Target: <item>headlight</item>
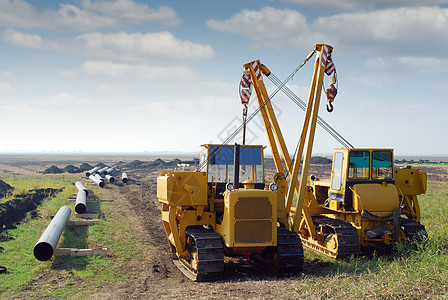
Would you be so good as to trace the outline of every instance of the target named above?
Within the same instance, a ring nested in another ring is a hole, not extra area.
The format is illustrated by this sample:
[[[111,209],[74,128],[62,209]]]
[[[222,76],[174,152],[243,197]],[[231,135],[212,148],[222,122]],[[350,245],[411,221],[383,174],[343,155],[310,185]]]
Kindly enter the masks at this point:
[[[234,184],[230,182],[226,184],[226,189],[229,191],[233,191],[234,189]]]
[[[275,183],[271,183],[269,187],[271,191],[275,191],[279,188],[278,187]]]

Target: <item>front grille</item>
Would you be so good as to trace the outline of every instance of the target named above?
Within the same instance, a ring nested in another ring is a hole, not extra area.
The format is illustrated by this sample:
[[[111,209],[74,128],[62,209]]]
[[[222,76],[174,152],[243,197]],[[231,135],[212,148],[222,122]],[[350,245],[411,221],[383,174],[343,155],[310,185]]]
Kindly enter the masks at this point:
[[[239,199],[235,206],[235,219],[272,219],[272,206],[268,198],[239,198]]]
[[[272,241],[272,224],[270,220],[251,220],[249,221],[237,221],[235,224],[235,243],[267,243]]]
[[[235,243],[271,243],[273,234],[272,229],[273,208],[268,198],[240,198],[235,205]]]

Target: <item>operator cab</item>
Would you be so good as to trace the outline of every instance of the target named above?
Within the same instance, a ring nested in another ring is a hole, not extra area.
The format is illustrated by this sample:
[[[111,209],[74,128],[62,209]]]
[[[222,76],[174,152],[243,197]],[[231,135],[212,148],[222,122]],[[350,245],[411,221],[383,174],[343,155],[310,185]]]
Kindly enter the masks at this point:
[[[216,197],[219,198],[220,194],[225,191],[227,183],[234,183],[235,175],[235,151],[236,147],[232,145],[227,145],[207,144],[201,146],[199,167],[200,166],[199,172],[207,172],[208,184],[210,189],[216,189]],[[238,185],[235,184],[235,189],[243,187],[243,182],[249,180],[253,182],[255,189],[264,189],[265,183],[263,146],[259,145],[238,145],[239,149],[239,174]]]
[[[336,200],[341,202],[346,210],[353,210],[353,193],[351,189],[354,185],[370,183],[389,183],[394,184],[393,159],[393,149],[335,149],[334,152],[331,180],[328,193],[329,200]]]

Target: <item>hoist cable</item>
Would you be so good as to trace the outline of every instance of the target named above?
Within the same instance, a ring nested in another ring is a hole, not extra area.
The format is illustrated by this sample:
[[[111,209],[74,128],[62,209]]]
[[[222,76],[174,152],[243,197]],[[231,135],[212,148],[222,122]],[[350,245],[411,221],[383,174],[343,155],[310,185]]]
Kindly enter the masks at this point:
[[[276,86],[281,88],[284,93],[298,106],[304,111],[306,110],[306,106],[305,102],[301,99],[292,91],[285,85],[271,72],[268,77]],[[350,143],[330,125],[323,119],[319,115],[317,118],[317,123],[329,134],[336,140],[345,148],[354,148],[354,146]]]

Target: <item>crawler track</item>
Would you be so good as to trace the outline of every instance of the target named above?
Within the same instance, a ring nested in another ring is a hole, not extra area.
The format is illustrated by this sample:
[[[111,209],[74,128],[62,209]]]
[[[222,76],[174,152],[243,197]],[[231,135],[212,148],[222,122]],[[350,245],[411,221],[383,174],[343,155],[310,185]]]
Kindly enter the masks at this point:
[[[415,221],[408,219],[404,219],[402,218],[400,219],[401,225],[406,236],[406,241],[410,242],[420,243],[427,239],[427,232],[424,225],[421,224]]]
[[[175,265],[189,278],[194,281],[213,281],[222,279],[224,268],[224,258],[221,239],[220,236],[213,231],[204,228],[200,226],[193,226],[187,228],[186,234],[187,238],[187,249],[190,253],[190,259],[186,259],[174,260]]]
[[[327,217],[316,216],[312,218],[317,230],[323,233],[324,240],[320,241],[313,240],[312,237],[302,237],[302,242],[304,246],[314,251],[336,259],[343,258],[359,252],[359,239],[357,231],[352,225],[339,220],[327,218]]]
[[[303,268],[304,256],[302,243],[297,233],[290,231],[283,227],[279,227],[277,231],[277,245],[278,263],[277,272],[280,273],[297,272],[301,272]]]

